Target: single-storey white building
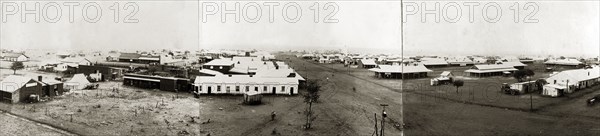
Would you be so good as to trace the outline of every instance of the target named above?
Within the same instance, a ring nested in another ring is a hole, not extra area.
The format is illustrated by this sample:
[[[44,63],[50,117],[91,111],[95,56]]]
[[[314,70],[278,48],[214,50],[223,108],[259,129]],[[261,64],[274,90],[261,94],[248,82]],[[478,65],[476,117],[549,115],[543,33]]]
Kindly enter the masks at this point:
[[[374,68],[378,66],[374,59],[360,59],[358,62],[360,66],[360,67],[365,68]]]
[[[3,53],[2,56],[2,60],[14,62],[24,62],[29,60],[29,57],[25,55],[22,53]]]
[[[553,84],[547,84],[543,86],[543,90],[542,95],[548,96],[555,97],[561,96],[565,92],[566,88],[567,87],[559,85]]]
[[[569,66],[576,67],[583,64],[583,63],[578,60],[574,59],[551,59],[543,63],[547,66]]]
[[[587,88],[591,86],[597,85],[600,81],[600,67],[594,66],[595,67],[585,69],[581,69],[567,70],[554,74],[553,74],[545,80],[550,84],[544,86],[544,92],[548,91],[549,92],[555,92],[556,89],[558,93],[562,88],[565,93],[571,93],[575,91],[575,90]]]
[[[67,57],[69,58],[65,58],[61,60],[62,63],[66,63],[80,65],[91,65],[92,63],[91,61],[85,58],[73,57]]]
[[[482,77],[491,76],[503,75],[507,73],[511,73],[515,71],[517,71],[517,69],[511,65],[508,65],[501,64],[497,65],[476,65],[467,70],[465,70],[465,74],[468,76]]]
[[[422,58],[420,63],[426,67],[439,67],[448,66],[449,64],[446,60],[438,58]]]
[[[280,78],[270,77],[258,77],[250,75],[218,75],[214,76],[197,76],[194,82],[194,86],[193,90],[199,94],[244,94],[248,93],[252,91],[262,94],[272,94],[293,95],[298,94],[299,79],[295,78],[281,77]]]
[[[428,69],[425,66],[421,65],[378,65],[376,68],[372,68],[368,70],[371,71],[375,72],[375,77],[384,78],[390,78],[405,79],[420,78],[427,77],[427,74],[433,71]]]

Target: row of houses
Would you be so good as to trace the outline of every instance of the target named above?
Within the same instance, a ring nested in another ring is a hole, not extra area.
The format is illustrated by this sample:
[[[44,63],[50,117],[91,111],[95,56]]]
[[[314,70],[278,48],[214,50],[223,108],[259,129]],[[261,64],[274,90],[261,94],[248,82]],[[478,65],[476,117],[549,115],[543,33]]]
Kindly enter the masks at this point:
[[[360,66],[363,68],[370,68],[369,71],[375,72],[375,77],[382,78],[389,78],[406,79],[427,77],[427,73],[433,72],[421,63],[406,64],[398,65],[379,65],[370,59],[365,60],[361,60]],[[468,76],[480,77],[495,76],[511,74],[515,71],[522,69],[527,65],[520,62],[500,62],[497,64],[476,65],[470,66],[472,67],[465,71],[465,75]]]
[[[293,95],[297,94],[300,83],[305,80],[289,66],[281,61],[276,61],[273,55],[257,52],[247,52],[242,55],[237,55],[227,58],[213,58],[209,61],[201,65],[199,70],[193,71],[195,78],[186,78],[155,76],[136,74],[124,74],[123,79],[123,84],[125,85],[149,89],[158,89],[166,91],[191,91],[199,95],[218,94],[270,94]]]
[[[62,72],[70,70],[74,70],[73,71],[77,68],[82,65],[91,65],[92,63],[93,62],[87,59],[88,58],[76,57],[66,57],[66,58],[59,60],[48,60],[41,62],[40,61],[39,69],[46,71],[51,71]]]
[[[423,56],[408,57],[395,55],[365,55],[343,54],[331,54],[327,55],[309,54],[298,55],[298,57],[312,59],[321,63],[329,63],[339,61],[348,64],[356,64],[364,68],[374,68],[377,64],[390,65],[394,65],[416,63],[423,65],[428,68],[451,66],[471,66],[481,64],[496,64],[500,62],[507,62],[530,63],[537,61],[543,62],[548,66],[555,66],[578,67],[583,65],[584,63],[576,59],[548,59],[544,62],[544,59],[523,57],[514,57],[508,56],[504,57],[494,56],[476,56],[454,57]]]

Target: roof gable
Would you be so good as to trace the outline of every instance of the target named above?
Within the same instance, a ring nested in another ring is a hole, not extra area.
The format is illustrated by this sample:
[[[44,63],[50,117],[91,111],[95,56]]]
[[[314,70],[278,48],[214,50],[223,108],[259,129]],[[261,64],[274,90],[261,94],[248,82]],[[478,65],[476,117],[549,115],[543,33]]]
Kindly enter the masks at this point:
[[[590,69],[583,69],[567,70],[554,74],[547,78],[548,82],[551,82],[551,80],[555,80],[563,82],[563,81],[566,82],[567,80],[572,83],[582,81],[596,78],[600,78],[600,67],[594,67]]]
[[[25,84],[35,82],[32,78],[25,77],[21,76],[11,75],[7,77],[4,80],[0,81],[0,90],[7,92],[11,92],[11,93],[23,87]]]
[[[137,58],[141,57],[141,55],[136,53],[120,53],[119,58],[122,59],[139,59]]]
[[[22,53],[4,53],[4,57],[13,58],[17,58],[21,56],[25,56],[26,58],[30,58]]]
[[[379,65],[378,68],[373,68],[368,70],[376,72],[395,73],[414,73],[429,72],[433,72],[422,65],[416,65],[418,66],[410,65],[406,66],[400,65]]]
[[[360,62],[364,65],[378,65],[376,64],[374,59],[361,59]]]

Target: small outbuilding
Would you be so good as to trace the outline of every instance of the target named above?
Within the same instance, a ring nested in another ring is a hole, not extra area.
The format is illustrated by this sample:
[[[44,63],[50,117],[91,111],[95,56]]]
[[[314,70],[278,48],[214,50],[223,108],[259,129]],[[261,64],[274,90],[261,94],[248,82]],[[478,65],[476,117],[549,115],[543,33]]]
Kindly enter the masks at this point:
[[[36,81],[31,78],[21,76],[11,75],[2,80],[1,82],[0,80],[0,101],[3,102],[12,103],[16,103],[26,101],[31,97],[29,96],[38,96],[42,95],[42,86]]]
[[[79,90],[84,89],[90,84],[91,84],[84,74],[75,74],[69,81],[65,82],[65,88],[69,90],[75,89]]]
[[[430,84],[432,85],[436,85],[452,83],[453,81],[453,76],[454,76],[451,71],[443,71],[440,75],[440,76],[430,80]]]
[[[254,91],[250,91],[250,92],[245,93],[243,97],[244,101],[243,99],[244,104],[253,105],[261,104],[262,102],[262,95],[259,93]]]
[[[358,63],[360,67],[365,68],[374,68],[378,66],[374,59],[362,59],[358,60]]]
[[[543,90],[542,95],[553,97],[558,97],[564,95],[565,91],[566,91],[566,87],[564,86],[559,85],[555,84],[548,84],[543,86]]]

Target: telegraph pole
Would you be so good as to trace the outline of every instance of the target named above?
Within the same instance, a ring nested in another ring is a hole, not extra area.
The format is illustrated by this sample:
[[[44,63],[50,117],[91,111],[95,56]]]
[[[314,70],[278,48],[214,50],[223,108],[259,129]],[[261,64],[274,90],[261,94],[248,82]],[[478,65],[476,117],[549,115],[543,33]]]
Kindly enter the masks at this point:
[[[381,135],[379,136],[384,136],[384,129],[385,119],[387,116],[387,114],[385,110],[385,107],[389,105],[387,104],[381,104],[379,105],[383,107],[382,113],[381,128],[381,133],[380,131]]]
[[[530,98],[530,111],[533,111],[533,103],[532,96],[532,92],[530,91],[533,86],[532,84],[531,86],[531,79],[532,78],[528,77],[529,80],[528,85],[528,91]]]

